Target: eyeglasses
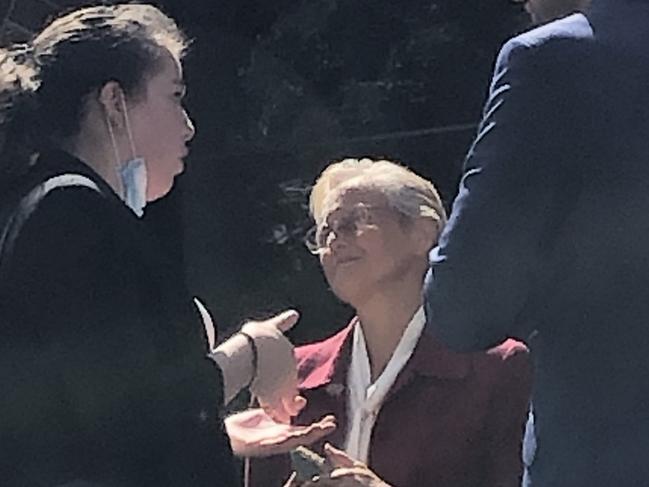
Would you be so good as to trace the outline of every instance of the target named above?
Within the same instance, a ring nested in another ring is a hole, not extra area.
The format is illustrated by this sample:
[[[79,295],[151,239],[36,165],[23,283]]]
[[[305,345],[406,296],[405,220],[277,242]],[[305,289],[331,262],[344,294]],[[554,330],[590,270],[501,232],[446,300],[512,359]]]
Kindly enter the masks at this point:
[[[359,203],[348,210],[337,210],[331,213],[321,225],[315,226],[310,229],[305,238],[305,243],[310,252],[317,255],[321,253],[329,247],[331,237],[333,233],[338,237],[356,237],[370,228],[375,228],[377,225],[376,213],[383,211],[393,211],[390,207],[372,206],[363,203]]]

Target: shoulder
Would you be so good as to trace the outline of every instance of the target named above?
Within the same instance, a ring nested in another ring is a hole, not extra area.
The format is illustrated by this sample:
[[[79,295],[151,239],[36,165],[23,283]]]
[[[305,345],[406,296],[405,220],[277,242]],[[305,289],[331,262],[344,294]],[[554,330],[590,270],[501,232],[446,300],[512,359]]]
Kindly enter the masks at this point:
[[[82,227],[86,227],[90,230],[97,229],[99,223],[110,211],[108,203],[103,195],[91,186],[80,185],[51,187],[45,182],[35,188],[23,201],[18,208],[17,219],[26,224],[37,225],[46,228],[59,228],[68,229]]]
[[[502,54],[506,54],[521,48],[528,48],[541,46],[553,40],[581,40],[592,39],[594,35],[593,27],[587,17],[583,14],[577,13],[535,28],[518,35],[512,38],[505,43],[501,51]]]
[[[540,26],[525,32],[511,39],[507,44],[518,45],[535,46],[540,45],[554,39],[589,39],[593,38],[594,32],[590,22],[584,14],[577,13]]]
[[[14,207],[14,219],[23,222],[27,220],[45,223],[52,219],[62,226],[73,226],[92,219],[96,220],[99,215],[109,211],[117,199],[109,186],[91,167],[64,151],[51,149],[40,154],[35,164],[17,183],[14,199],[8,202]]]
[[[529,51],[533,49],[553,44],[553,41],[580,41],[593,39],[594,33],[592,26],[587,17],[582,14],[574,14],[569,16],[532,29],[510,39],[504,44],[499,53],[496,64],[497,69],[506,66],[521,53]]]
[[[14,257],[22,256],[28,260],[49,258],[53,254],[63,256],[87,249],[90,253],[99,248],[105,248],[108,243],[110,235],[114,233],[111,223],[113,211],[105,196],[90,184],[58,185],[45,180],[33,187],[18,205],[6,228],[4,251]]]

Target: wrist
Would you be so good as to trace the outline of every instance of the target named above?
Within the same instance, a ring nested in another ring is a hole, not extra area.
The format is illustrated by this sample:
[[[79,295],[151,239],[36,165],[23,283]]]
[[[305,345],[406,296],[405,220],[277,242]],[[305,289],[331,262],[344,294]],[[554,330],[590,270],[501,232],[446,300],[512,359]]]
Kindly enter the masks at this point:
[[[255,371],[252,367],[253,361],[253,357],[251,347],[248,339],[238,332],[230,338],[217,347],[209,356],[218,365],[222,372],[224,385],[223,385],[225,402],[226,404],[236,396],[242,389],[246,387],[252,382]]]
[[[257,346],[253,337],[245,331],[241,330],[237,334],[243,337],[247,342],[249,348],[250,354],[250,376],[248,381],[244,388],[250,388],[250,387],[257,377],[258,368],[259,354]]]

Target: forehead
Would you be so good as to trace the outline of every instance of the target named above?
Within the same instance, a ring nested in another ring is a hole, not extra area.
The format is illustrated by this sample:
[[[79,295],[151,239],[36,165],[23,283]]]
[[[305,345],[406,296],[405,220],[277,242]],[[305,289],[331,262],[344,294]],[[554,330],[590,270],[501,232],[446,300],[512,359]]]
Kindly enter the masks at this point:
[[[385,195],[377,189],[370,188],[348,187],[350,188],[341,187],[334,190],[325,198],[323,206],[323,219],[334,212],[348,209],[362,203],[369,206],[384,206],[388,203]]]

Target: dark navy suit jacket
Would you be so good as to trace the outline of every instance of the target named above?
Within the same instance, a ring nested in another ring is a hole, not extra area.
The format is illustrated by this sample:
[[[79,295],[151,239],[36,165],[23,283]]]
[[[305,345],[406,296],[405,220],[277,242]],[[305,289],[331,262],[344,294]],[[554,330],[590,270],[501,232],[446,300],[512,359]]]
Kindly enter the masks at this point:
[[[528,341],[535,363],[535,406],[537,448],[530,474],[535,487],[645,485],[649,482],[649,463],[645,459],[649,446],[649,47],[649,3],[642,1],[595,2],[593,13],[573,15],[521,35],[507,42],[499,55],[479,134],[467,157],[465,172],[449,222],[437,248],[433,250],[425,290],[428,325],[451,347],[460,350],[485,350],[509,336]]]

